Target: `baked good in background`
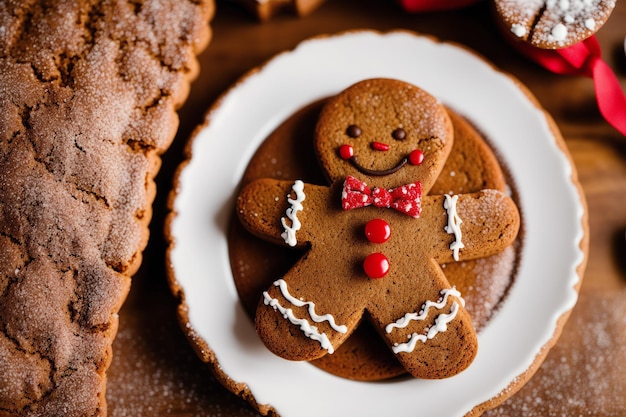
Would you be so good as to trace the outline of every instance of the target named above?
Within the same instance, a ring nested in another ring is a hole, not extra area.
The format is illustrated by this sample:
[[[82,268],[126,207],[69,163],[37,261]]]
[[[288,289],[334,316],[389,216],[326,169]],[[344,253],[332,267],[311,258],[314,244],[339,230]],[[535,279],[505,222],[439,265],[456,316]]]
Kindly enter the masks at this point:
[[[504,26],[516,39],[524,41],[535,47],[546,49],[564,48],[582,41],[591,36],[602,27],[611,14],[615,6],[615,0],[494,0],[496,13]]]
[[[118,312],[129,290],[131,276],[138,270],[147,240],[155,189],[154,178],[160,166],[160,154],[169,147],[179,124],[175,111],[187,97],[190,82],[200,71],[195,56],[207,45],[210,35],[208,24],[213,12],[213,0],[124,2],[108,1],[6,2],[0,4],[0,136],[0,344],[0,415],[105,416],[106,371],[112,358],[111,344],[117,331]]]
[[[539,48],[546,49],[565,48],[582,41],[593,35],[603,26],[615,7],[616,0],[488,0],[494,4],[495,13],[507,32],[517,39]],[[289,13],[296,16],[303,17],[311,13],[326,0],[231,0],[244,8],[262,22],[284,13]],[[429,0],[396,0],[397,5],[410,13],[425,13],[467,7],[482,0],[459,0],[444,2]]]

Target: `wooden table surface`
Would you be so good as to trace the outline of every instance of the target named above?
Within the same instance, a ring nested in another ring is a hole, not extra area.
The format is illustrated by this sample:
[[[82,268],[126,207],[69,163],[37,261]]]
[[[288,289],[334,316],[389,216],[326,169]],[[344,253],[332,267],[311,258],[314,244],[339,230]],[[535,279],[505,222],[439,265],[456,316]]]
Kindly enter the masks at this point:
[[[166,283],[163,226],[173,173],[182,158],[182,150],[192,130],[202,122],[204,113],[222,92],[247,71],[259,65],[279,52],[290,49],[306,38],[320,34],[367,28],[382,30],[402,28],[465,44],[523,82],[555,120],[572,155],[589,207],[590,251],[579,300],[558,342],[534,377],[516,394],[495,410],[488,412],[487,416],[626,416],[626,208],[626,139],[604,121],[597,110],[592,81],[588,78],[553,75],[517,54],[499,33],[487,2],[459,11],[414,15],[404,12],[390,0],[329,0],[308,17],[299,18],[286,14],[262,24],[230,2],[218,2],[213,24],[214,36],[207,50],[200,56],[201,72],[194,84],[187,102],[180,112],[181,126],[173,146],[164,157],[162,169],[158,177],[158,190],[150,240],[141,269],[134,279],[130,294],[120,314],[120,328],[114,347],[114,358],[108,374],[107,398],[110,416],[253,416],[258,415],[247,403],[222,387],[211,374],[208,367],[195,356],[176,321],[176,302]],[[617,74],[622,86],[626,91],[626,60],[624,49],[626,30],[626,1],[618,1],[612,16],[597,36],[603,48],[604,58]]]

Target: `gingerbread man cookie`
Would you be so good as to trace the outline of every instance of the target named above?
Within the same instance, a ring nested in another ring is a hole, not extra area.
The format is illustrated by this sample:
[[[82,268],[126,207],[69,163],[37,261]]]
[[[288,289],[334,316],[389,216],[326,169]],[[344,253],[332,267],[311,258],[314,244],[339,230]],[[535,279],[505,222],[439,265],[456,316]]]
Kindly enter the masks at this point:
[[[267,347],[278,356],[293,360],[312,360],[332,352],[345,341],[363,318],[369,319],[401,363],[413,376],[424,378],[442,378],[454,375],[469,366],[477,352],[477,339],[460,293],[447,282],[439,263],[483,257],[500,251],[513,241],[519,228],[519,214],[511,199],[499,191],[489,190],[465,195],[427,196],[445,162],[453,141],[452,127],[446,111],[438,101],[419,88],[397,80],[375,79],[357,83],[329,101],[322,110],[316,130],[315,144],[318,158],[331,186],[305,184],[301,181],[257,180],[247,185],[238,197],[237,210],[242,224],[250,231],[272,242],[309,249],[294,267],[265,291],[259,303],[255,320],[258,334]]]

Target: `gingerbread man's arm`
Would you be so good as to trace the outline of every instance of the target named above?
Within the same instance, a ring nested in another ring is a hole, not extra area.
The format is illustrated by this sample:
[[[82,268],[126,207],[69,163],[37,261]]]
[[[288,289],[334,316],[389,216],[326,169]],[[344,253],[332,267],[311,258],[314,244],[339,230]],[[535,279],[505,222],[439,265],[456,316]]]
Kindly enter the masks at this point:
[[[512,199],[502,192],[495,190],[484,190],[477,193],[451,196],[428,196],[423,199],[422,219],[426,228],[431,229],[420,236],[434,236],[431,256],[440,263],[474,259],[492,255],[502,251],[515,240],[520,226],[520,218],[518,210]],[[443,232],[444,238],[440,239]]]
[[[245,186],[239,195],[237,201],[237,212],[240,220],[244,227],[254,234],[272,242],[297,247],[304,247],[311,241],[310,226],[315,219],[315,214],[319,209],[320,205],[324,205],[330,197],[330,191],[328,187],[306,184],[301,181],[283,181],[272,179],[259,179]]]

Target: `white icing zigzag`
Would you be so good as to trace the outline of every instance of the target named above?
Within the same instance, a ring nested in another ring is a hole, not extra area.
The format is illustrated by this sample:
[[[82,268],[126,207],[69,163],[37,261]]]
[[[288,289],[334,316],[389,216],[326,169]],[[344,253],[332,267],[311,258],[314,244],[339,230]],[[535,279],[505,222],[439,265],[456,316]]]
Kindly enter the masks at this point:
[[[327,314],[320,316],[315,313],[315,305],[312,301],[305,302],[292,296],[289,292],[287,288],[287,283],[282,279],[280,279],[276,281],[275,280],[274,285],[279,287],[284,298],[296,306],[301,307],[307,305],[308,307],[308,312],[314,322],[319,323],[324,321],[328,321],[331,327],[338,332],[346,334],[347,330],[347,326],[343,325],[337,325],[334,318],[331,314]]]
[[[452,305],[451,310],[449,314],[441,314],[435,318],[435,325],[431,327],[426,335],[415,333],[412,334],[408,342],[394,345],[392,349],[394,353],[407,352],[412,352],[415,348],[417,341],[425,342],[430,339],[434,338],[439,333],[447,331],[447,324],[451,322],[455,318],[459,308],[459,304],[455,301]]]
[[[297,318],[293,313],[292,309],[283,307],[278,300],[272,297],[266,290],[263,294],[265,305],[269,305],[282,314],[284,318],[288,319],[293,324],[299,326],[306,336],[319,342],[323,348],[332,354],[334,349],[325,333],[320,333],[316,326],[311,326],[308,320]],[[329,325],[338,332],[343,333],[347,333],[347,326],[343,325],[336,325],[334,317],[330,314],[326,314],[321,316],[315,313],[315,303],[308,301],[309,302],[302,301],[292,296],[288,291],[287,284],[282,278],[274,282],[275,286],[279,287],[284,298],[297,307],[307,306],[308,312],[314,322],[319,323],[324,321],[328,321]]]
[[[459,261],[459,250],[465,247],[462,241],[462,233],[460,227],[462,221],[458,215],[456,206],[458,199],[458,195],[451,196],[447,194],[444,194],[445,198],[444,205],[448,215],[448,224],[444,228],[448,234],[454,234],[456,240],[450,244],[450,249],[453,250],[453,254],[455,261]]]
[[[293,324],[299,326],[305,335],[310,338],[319,342],[324,349],[328,350],[329,353],[333,354],[334,349],[327,336],[324,332],[320,334],[316,326],[311,326],[309,322],[305,319],[300,319],[294,316],[293,312],[290,308],[286,308],[280,305],[279,301],[277,299],[273,298],[266,292],[263,293],[264,299],[264,303],[271,306],[282,314],[284,318],[288,319]]]
[[[287,225],[284,217],[281,217],[281,223],[285,231],[280,235],[288,245],[293,247],[297,244],[296,233],[301,227],[301,223],[297,217],[297,212],[303,210],[303,205],[301,204],[305,199],[305,195],[303,191],[304,183],[300,180],[296,180],[291,188],[296,194],[296,200],[288,197],[287,201],[290,203],[291,207],[287,208],[286,213],[287,217],[291,220],[291,226]]]
[[[447,289],[444,289],[440,292],[442,296],[437,303],[429,300],[424,303],[419,314],[417,313],[408,313],[394,323],[388,324],[385,329],[387,333],[391,333],[394,328],[406,328],[411,321],[420,321],[426,319],[430,308],[433,307],[439,310],[446,306],[449,295],[450,296],[454,296],[460,299],[463,306],[465,301],[461,297],[461,293],[455,287]]]
[[[454,301],[449,314],[442,313],[434,319],[435,324],[428,330],[427,335],[415,333],[411,334],[408,342],[399,344],[397,343],[392,346],[393,353],[408,352],[412,352],[415,348],[417,341],[425,342],[430,339],[434,338],[437,334],[447,330],[447,325],[456,317],[460,304]],[[385,330],[389,334],[396,328],[406,328],[411,321],[420,321],[425,320],[431,307],[440,310],[445,307],[449,296],[457,297],[463,307],[465,302],[460,293],[455,287],[444,289],[439,293],[443,296],[436,302],[428,300],[422,306],[420,313],[408,313],[397,321],[386,326]]]

